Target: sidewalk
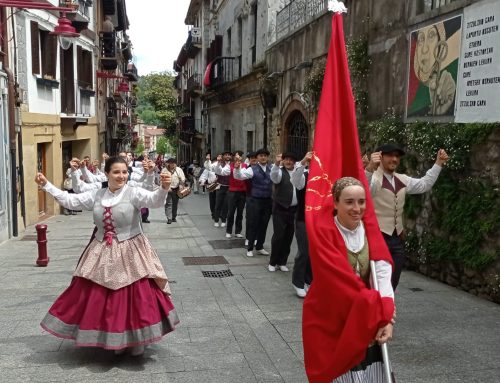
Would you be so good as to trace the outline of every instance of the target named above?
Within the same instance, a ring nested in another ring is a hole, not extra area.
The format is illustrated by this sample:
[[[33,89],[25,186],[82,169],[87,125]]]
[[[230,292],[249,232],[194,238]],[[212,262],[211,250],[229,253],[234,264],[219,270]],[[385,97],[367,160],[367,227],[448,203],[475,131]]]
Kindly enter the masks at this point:
[[[0,381],[5,382],[184,382],[220,382],[227,383],[270,382],[307,383],[304,370],[301,336],[301,300],[295,296],[290,284],[291,274],[281,272],[269,273],[266,268],[268,260],[265,256],[246,257],[242,240],[224,239],[224,229],[214,227],[209,215],[207,195],[192,195],[180,202],[178,222],[167,226],[162,208],[151,212],[151,223],[145,225],[145,231],[157,250],[172,283],[173,299],[181,321],[176,330],[158,343],[147,348],[143,358],[116,358],[113,353],[98,349],[74,348],[70,341],[61,340],[43,332],[38,324],[54,300],[69,284],[74,267],[92,232],[91,213],[87,212],[74,216],[57,216],[47,221],[50,263],[47,268],[34,267],[37,254],[35,240],[12,240],[0,245]],[[500,382],[500,307],[414,273],[404,272],[397,294],[398,318],[395,335],[390,350],[398,383],[467,382]],[[228,264],[206,265],[185,265],[183,258],[183,257],[223,256]],[[220,271],[229,269],[234,276],[218,278],[205,278],[201,271]],[[25,235],[28,239],[36,233],[31,227]],[[288,263],[292,267],[295,245]],[[268,250],[271,236],[265,242]]]

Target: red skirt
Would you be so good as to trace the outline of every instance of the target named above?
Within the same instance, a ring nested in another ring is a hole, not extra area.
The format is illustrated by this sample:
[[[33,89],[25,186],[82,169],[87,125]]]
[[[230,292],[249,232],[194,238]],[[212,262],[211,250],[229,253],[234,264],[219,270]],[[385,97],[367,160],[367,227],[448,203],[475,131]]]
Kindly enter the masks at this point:
[[[76,346],[87,347],[100,347],[106,349],[115,350],[133,346],[144,345],[159,341],[164,335],[172,331],[179,322],[175,309],[168,295],[163,292],[152,279],[144,278],[118,290],[112,290],[80,277],[74,277],[70,285],[54,303],[41,323],[42,328],[56,336],[62,338],[75,340]]]

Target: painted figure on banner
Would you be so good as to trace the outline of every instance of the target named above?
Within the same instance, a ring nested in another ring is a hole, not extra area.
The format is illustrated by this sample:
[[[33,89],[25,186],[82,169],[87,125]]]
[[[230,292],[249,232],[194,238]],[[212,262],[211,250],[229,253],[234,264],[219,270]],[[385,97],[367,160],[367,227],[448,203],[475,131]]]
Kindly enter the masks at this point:
[[[432,116],[453,116],[456,96],[458,64],[460,52],[461,34],[461,15],[453,18],[439,22],[411,32],[410,39],[410,60],[407,101],[407,118],[413,118]]]

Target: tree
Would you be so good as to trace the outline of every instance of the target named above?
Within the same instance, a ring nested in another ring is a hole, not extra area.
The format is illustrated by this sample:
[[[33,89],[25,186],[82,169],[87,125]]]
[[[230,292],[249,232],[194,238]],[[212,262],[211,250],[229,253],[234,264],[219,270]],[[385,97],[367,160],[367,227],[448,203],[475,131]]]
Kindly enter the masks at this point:
[[[163,137],[159,137],[156,144],[156,150],[157,154],[161,155],[165,155],[169,149],[169,145],[167,140],[166,137],[162,136]]]
[[[145,151],[145,147],[144,143],[142,139],[140,139],[137,144],[136,149],[135,147],[134,153],[139,156],[140,155]]]
[[[165,129],[165,135],[169,141],[175,138],[176,130],[176,123],[178,111],[177,96],[177,92],[173,85],[175,77],[171,74],[167,72],[161,72],[159,73],[153,73],[140,77],[138,84],[138,113],[140,117],[145,123],[159,126]]]

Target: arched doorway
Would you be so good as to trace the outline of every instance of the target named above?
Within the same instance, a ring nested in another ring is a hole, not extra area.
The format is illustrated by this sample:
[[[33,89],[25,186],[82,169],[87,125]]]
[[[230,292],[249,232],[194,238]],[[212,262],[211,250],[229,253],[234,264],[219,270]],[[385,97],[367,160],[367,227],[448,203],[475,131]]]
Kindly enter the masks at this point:
[[[308,126],[305,118],[301,112],[295,109],[290,115],[286,124],[286,130],[287,134],[286,139],[286,143],[285,147],[287,152],[291,152],[298,156],[299,159],[303,158],[303,156],[307,153],[308,149]]]

